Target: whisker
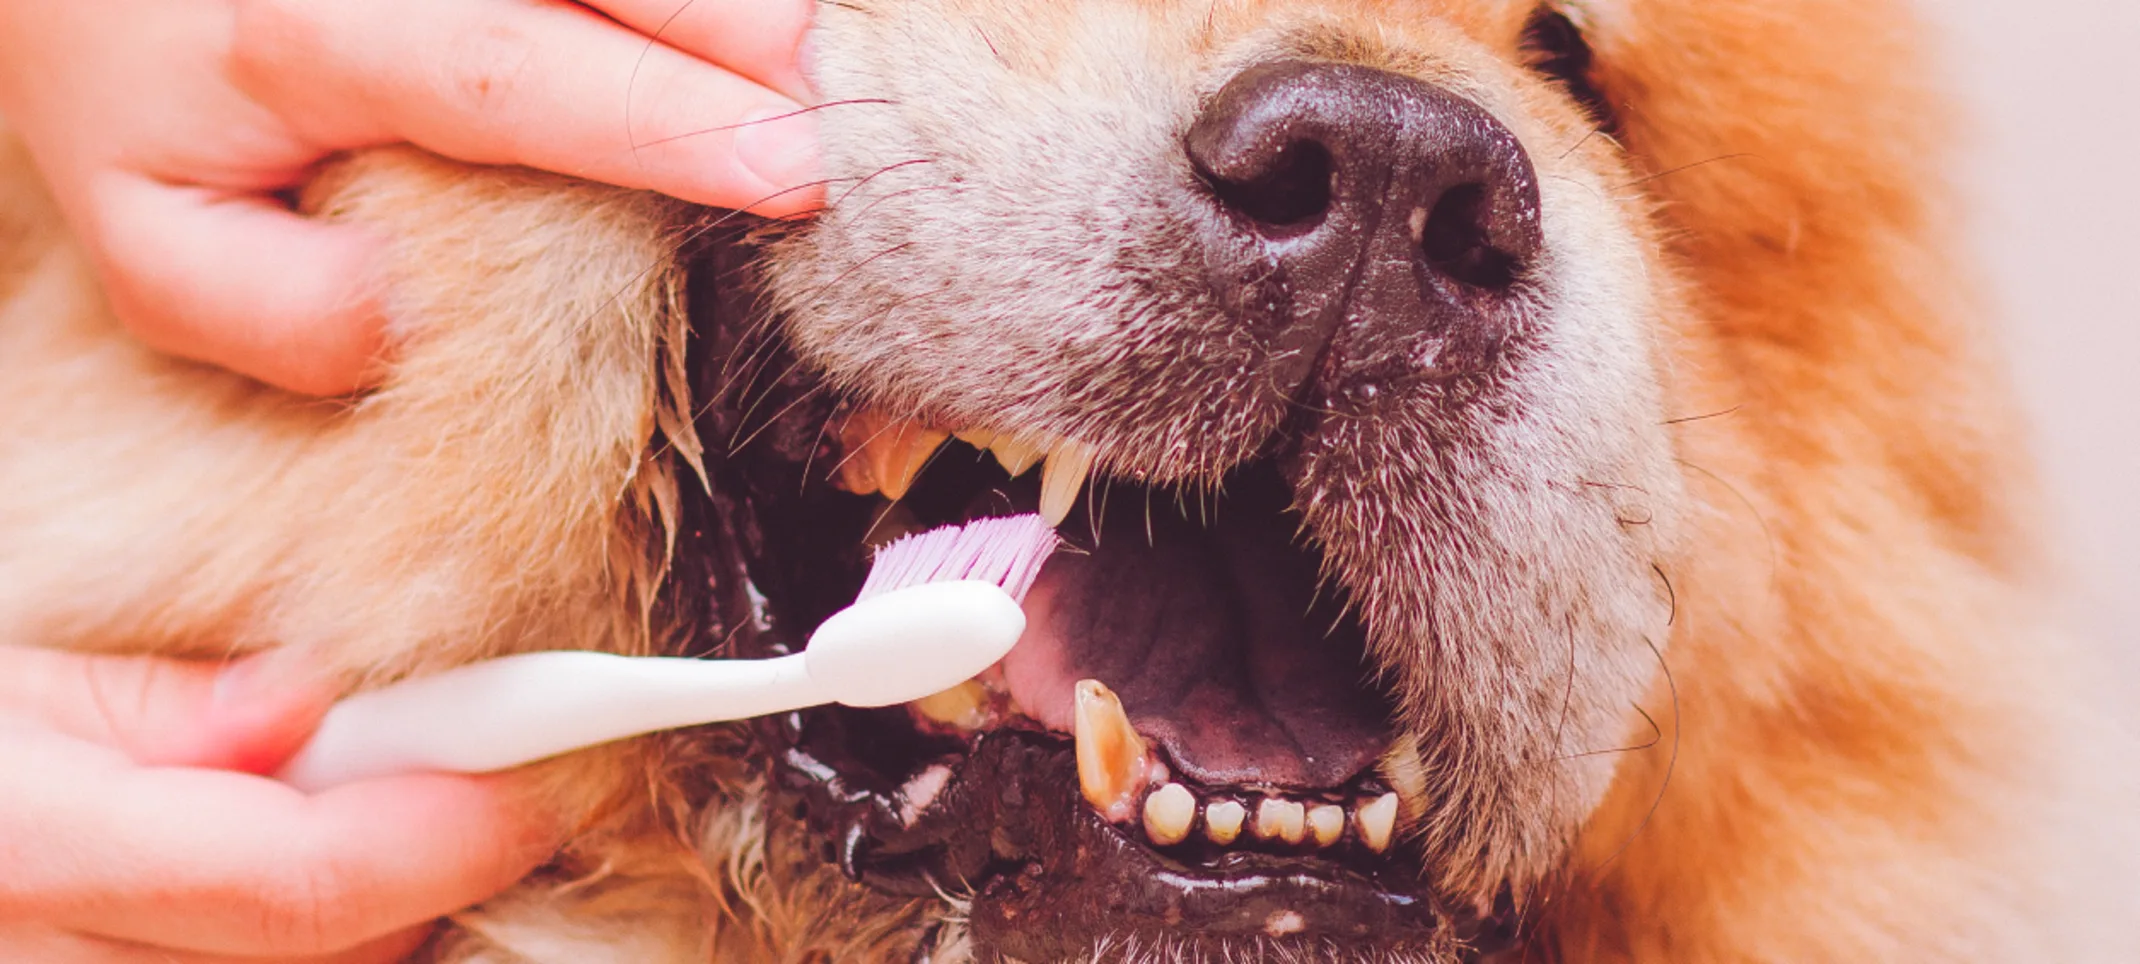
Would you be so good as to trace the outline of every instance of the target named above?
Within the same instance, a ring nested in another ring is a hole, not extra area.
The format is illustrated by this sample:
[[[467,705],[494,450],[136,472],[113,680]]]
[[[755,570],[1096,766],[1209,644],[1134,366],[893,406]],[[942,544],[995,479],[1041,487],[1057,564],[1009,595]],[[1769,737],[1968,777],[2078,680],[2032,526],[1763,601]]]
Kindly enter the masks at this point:
[[[1666,425],[1677,425],[1732,415],[1743,409],[1743,404],[1736,404],[1722,410],[1696,415],[1668,419],[1659,424]]]
[[[692,130],[646,141],[633,141],[632,148],[635,153],[642,148],[658,146],[693,137],[735,130],[760,124],[776,122],[833,107],[867,105],[894,106],[897,102],[883,98],[851,98],[802,107],[796,110],[753,120]]]
[[[1675,771],[1681,743],[1681,712],[1680,699],[1675,680],[1667,662],[1653,640],[1645,634],[1643,638],[1656,659],[1665,677],[1671,697],[1674,722],[1671,751],[1660,787],[1648,811],[1617,850],[1590,870],[1594,874],[1601,871],[1624,854],[1656,815]]]
[[[1605,125],[1601,123],[1591,128],[1586,134],[1558,156],[1557,160],[1564,160],[1594,137],[1603,132]]]
[[[1718,162],[1739,159],[1757,158],[1758,155],[1748,152],[1739,152],[1721,155],[1690,163],[1636,179],[1627,183],[1625,187],[1634,187],[1672,175]]]
[[[1654,747],[1661,741],[1663,736],[1661,728],[1651,714],[1637,703],[1630,706],[1652,727],[1653,735],[1648,741],[1628,746],[1579,752],[1556,758],[1553,762],[1565,762],[1595,756],[1642,751]]]
[[[860,179],[837,199],[828,202],[825,208],[830,209],[837,206],[877,177],[895,170],[910,166],[935,163],[935,158],[916,158],[887,165],[867,176]]]

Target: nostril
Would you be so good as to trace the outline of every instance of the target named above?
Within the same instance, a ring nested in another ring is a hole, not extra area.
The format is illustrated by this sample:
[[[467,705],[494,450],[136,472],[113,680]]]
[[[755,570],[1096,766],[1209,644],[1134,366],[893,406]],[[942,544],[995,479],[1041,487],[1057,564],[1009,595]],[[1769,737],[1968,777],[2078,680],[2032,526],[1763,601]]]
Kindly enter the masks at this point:
[[[1414,211],[1411,227],[1424,260],[1438,272],[1461,283],[1484,289],[1505,290],[1513,284],[1520,265],[1517,257],[1494,246],[1488,223],[1490,216],[1485,185],[1467,182],[1444,191],[1429,211]]]
[[[1292,142],[1270,156],[1266,164],[1244,177],[1222,177],[1198,165],[1198,173],[1225,207],[1255,224],[1262,233],[1271,236],[1291,236],[1311,230],[1322,221],[1332,202],[1333,159],[1327,148],[1318,142],[1304,140]]]

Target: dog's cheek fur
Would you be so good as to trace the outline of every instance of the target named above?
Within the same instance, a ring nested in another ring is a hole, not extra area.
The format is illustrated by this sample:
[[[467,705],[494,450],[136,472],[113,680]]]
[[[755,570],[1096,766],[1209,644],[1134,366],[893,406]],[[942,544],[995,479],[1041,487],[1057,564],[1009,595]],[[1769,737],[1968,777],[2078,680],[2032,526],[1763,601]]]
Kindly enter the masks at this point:
[[[111,317],[87,265],[13,140],[0,140],[0,265],[0,528],[0,620],[9,644],[206,658],[280,647],[306,668],[362,685],[512,650],[570,647],[643,654],[666,644],[647,621],[665,559],[667,507],[695,449],[670,348],[681,349],[672,205],[647,196],[525,173],[474,170],[403,151],[365,155],[329,175],[313,193],[325,214],[368,225],[388,241],[384,272],[401,280],[392,309],[399,360],[391,382],[360,402],[298,400],[220,371],[155,355],[134,343]],[[573,846],[546,875],[551,885],[574,880],[578,895],[674,889],[692,848],[675,839],[693,815],[659,804],[650,746],[625,746],[575,755],[545,766],[528,790],[581,830]],[[650,459],[657,433],[682,456]],[[676,926],[707,930],[698,914]]]
[[[1670,293],[1644,265],[1636,225],[1594,201],[1601,178],[1572,166],[1548,185],[1548,236],[1555,262],[1539,273],[1544,317],[1513,346],[1505,374],[1463,399],[1436,392],[1406,399],[1395,410],[1333,419],[1302,455],[1301,501],[1334,571],[1349,573],[1379,661],[1402,698],[1407,752],[1429,779],[1406,789],[1429,804],[1412,829],[1445,891],[1485,903],[1505,884],[1522,896],[1558,865],[1576,831],[1604,795],[1621,755],[1612,750],[1647,738],[1632,712],[1657,675],[1670,638],[1673,601],[1659,565],[1676,547],[1684,496],[1657,391],[1657,299]]]
[[[1656,745],[1629,755],[1543,917],[1567,960],[2096,960],[2110,946],[2103,921],[2127,918],[2131,888],[2107,870],[2130,852],[2130,820],[2076,817],[2114,812],[2130,789],[2088,774],[2072,755],[2123,746],[2076,694],[2074,650],[2049,627],[2015,408],[1952,250],[1958,218],[1942,177],[1953,143],[1922,51],[1929,33],[1903,5],[1824,0],[1795,3],[1626,1],[1587,4],[1603,90],[1622,107],[1626,143],[1667,227],[1665,256],[1688,284],[1688,310],[1669,315],[1668,401],[1691,504],[1682,552],[1664,562],[1679,604],[1667,680],[1642,702],[1662,726]],[[2111,835],[2083,858],[2089,834]]]
[[[110,320],[71,244],[47,247],[0,333],[0,393],[23,402],[0,405],[0,486],[10,547],[0,579],[0,619],[31,643],[121,647],[166,640],[195,656],[277,645],[306,651],[329,672],[374,677],[443,666],[496,652],[573,644],[644,653],[651,644],[643,617],[662,567],[662,507],[673,500],[674,480],[646,455],[663,393],[661,352],[680,320],[663,204],[562,179],[469,171],[409,154],[368,156],[320,188],[330,215],[369,225],[388,240],[400,361],[390,383],[357,403],[301,400],[135,347]]]

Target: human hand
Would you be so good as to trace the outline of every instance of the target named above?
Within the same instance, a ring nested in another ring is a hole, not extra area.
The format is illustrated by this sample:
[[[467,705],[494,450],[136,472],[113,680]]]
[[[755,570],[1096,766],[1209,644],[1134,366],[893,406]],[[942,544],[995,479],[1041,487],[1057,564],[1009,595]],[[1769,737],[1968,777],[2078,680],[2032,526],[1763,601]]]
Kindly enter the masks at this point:
[[[405,141],[463,161],[536,167],[774,217],[815,207],[814,132],[796,55],[813,0],[153,0],[0,0],[0,109],[28,145],[69,221],[96,261],[115,311],[145,342],[172,353],[222,365],[291,390],[320,394],[347,393],[375,379],[385,347],[372,239],[357,229],[300,218],[276,199],[334,151]]]
[[[334,697],[323,689],[267,678],[253,662],[219,676],[211,666],[143,658],[93,657],[0,645],[0,868],[0,960],[66,964],[188,964],[268,960],[373,964],[401,960],[427,938],[434,919],[485,899],[521,878],[555,850],[561,832],[553,818],[517,795],[511,777],[411,776],[354,783],[311,797],[255,773],[273,772],[307,738]]]

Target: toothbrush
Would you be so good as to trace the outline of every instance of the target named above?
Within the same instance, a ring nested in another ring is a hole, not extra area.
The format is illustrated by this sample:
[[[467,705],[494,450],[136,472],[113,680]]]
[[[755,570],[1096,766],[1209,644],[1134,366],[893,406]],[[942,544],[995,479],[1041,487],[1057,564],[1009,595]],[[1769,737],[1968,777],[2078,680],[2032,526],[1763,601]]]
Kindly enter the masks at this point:
[[[907,536],[879,550],[857,602],[823,622],[800,654],[760,660],[629,657],[590,651],[546,651],[493,658],[352,696],[333,707],[306,746],[280,772],[277,779],[308,792],[375,777],[418,772],[484,773],[507,769],[594,745],[673,728],[745,719],[832,703],[861,707],[892,706],[948,689],[987,669],[1011,650],[1026,626],[1019,602],[1058,543],[1054,530],[1037,514],[984,520]]]

